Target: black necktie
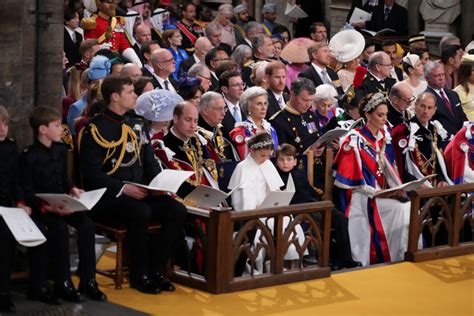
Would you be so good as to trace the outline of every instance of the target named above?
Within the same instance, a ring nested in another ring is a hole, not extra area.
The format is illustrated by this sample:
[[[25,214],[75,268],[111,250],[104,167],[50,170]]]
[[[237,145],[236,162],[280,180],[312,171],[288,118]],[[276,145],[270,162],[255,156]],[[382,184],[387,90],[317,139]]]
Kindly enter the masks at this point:
[[[165,89],[168,90],[169,90],[169,82],[170,81],[166,80],[164,82]]]

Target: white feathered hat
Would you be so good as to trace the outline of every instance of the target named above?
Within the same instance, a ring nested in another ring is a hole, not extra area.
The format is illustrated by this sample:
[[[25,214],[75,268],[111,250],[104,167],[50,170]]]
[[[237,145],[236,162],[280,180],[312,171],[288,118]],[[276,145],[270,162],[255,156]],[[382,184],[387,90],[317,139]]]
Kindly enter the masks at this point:
[[[329,43],[329,48],[332,55],[336,60],[342,63],[348,62],[360,56],[364,49],[365,41],[363,35],[358,32],[354,30],[343,30],[336,34],[332,37]]]

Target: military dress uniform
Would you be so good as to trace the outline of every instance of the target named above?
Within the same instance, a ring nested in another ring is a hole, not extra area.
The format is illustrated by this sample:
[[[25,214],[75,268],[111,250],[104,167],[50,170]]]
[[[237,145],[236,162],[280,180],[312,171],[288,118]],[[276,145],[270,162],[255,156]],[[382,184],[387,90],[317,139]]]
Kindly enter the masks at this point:
[[[131,47],[126,37],[124,25],[125,23],[123,17],[108,17],[99,12],[98,15],[94,15],[89,18],[83,18],[82,23],[84,30],[84,35],[85,39],[97,39],[100,44],[109,43],[112,45],[110,51],[123,53],[122,52],[126,49]]]
[[[202,27],[197,24],[193,22],[194,23],[190,26],[185,23],[182,22],[184,21],[178,21],[180,22],[176,23],[176,27],[181,31],[182,37],[182,44],[180,48],[184,49],[190,54],[194,52],[194,44],[196,41],[198,37],[203,36],[204,31],[203,31]]]
[[[106,223],[118,223],[125,224],[128,228],[131,286],[140,288],[140,284],[150,284],[149,280],[153,280],[163,275],[166,271],[166,265],[172,254],[181,234],[186,214],[186,207],[167,194],[156,196],[149,196],[141,200],[136,199],[121,193],[126,181],[144,184],[148,184],[161,170],[155,157],[141,118],[131,112],[122,116],[108,109],[101,115],[96,116],[84,130],[81,136],[79,149],[84,185],[86,189],[96,189],[106,187],[107,191],[91,212],[94,219]],[[161,225],[158,235],[148,237],[147,230],[152,219],[158,219]],[[150,288],[140,289],[149,292]]]
[[[32,217],[36,219],[47,227],[46,237],[49,252],[55,254],[50,257],[53,267],[56,293],[60,296],[64,295],[61,291],[72,288],[69,255],[69,225],[73,226],[78,232],[78,249],[80,263],[78,273],[82,286],[95,279],[95,227],[92,221],[85,212],[77,212],[64,216],[44,210],[45,202],[34,195],[38,193],[69,193],[73,186],[67,175],[67,146],[62,143],[53,142],[50,148],[37,141],[35,143],[24,150],[21,156],[21,177],[27,205],[31,207],[33,211]]]

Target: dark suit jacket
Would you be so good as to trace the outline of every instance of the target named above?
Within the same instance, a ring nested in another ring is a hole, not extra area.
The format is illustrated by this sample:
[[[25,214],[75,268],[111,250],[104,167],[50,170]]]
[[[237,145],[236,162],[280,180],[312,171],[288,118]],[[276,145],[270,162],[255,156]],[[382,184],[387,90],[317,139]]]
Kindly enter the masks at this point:
[[[323,82],[320,77],[318,73],[311,64],[310,67],[304,71],[300,73],[298,77],[301,77],[309,79],[314,83],[315,87],[316,87],[323,84]],[[337,73],[333,70],[327,66],[326,70],[328,74],[332,81],[339,80]],[[335,87],[339,95],[343,95],[345,93],[340,85],[339,87]]]
[[[83,39],[82,35],[78,32],[76,30],[75,34],[76,38],[76,43],[73,42],[67,30],[64,27],[64,51],[68,60],[67,68],[68,67],[70,67],[77,63],[81,62],[81,56],[79,52],[79,48]]]
[[[187,75],[187,73],[192,66],[196,63],[195,59],[193,55],[190,56],[190,57],[180,63],[178,75],[181,77],[181,75]]]
[[[168,79],[175,89],[177,92],[179,87],[179,86],[178,82],[171,77],[171,74],[169,78],[168,76]],[[160,89],[164,89],[164,87],[162,87],[156,79],[155,77],[154,79],[156,83],[156,87],[154,88]]]
[[[455,115],[455,117],[453,117],[450,110],[446,106],[443,100],[436,91],[431,88],[432,87],[427,87],[426,92],[429,92],[436,96],[437,102],[436,101],[437,108],[432,120],[438,120],[446,130],[449,135],[447,136],[454,135],[463,127],[463,123],[468,120],[466,115],[462,108],[461,103],[459,97],[456,92],[448,89],[444,89],[444,93],[445,92],[450,102]]]
[[[372,14],[372,19],[366,23],[366,29],[374,31],[379,31],[385,28],[389,28],[395,30],[397,35],[408,35],[408,14],[406,9],[395,2],[388,16],[387,22],[384,18],[384,1],[379,1],[379,5],[375,8]]]
[[[155,77],[147,68],[144,67],[140,70],[142,70],[142,75],[146,77],[150,77],[152,80],[153,87],[156,88],[159,86],[157,79]]]
[[[212,91],[218,91],[219,87],[219,81],[217,77],[213,74],[211,72],[211,85],[209,90]]]
[[[371,93],[381,92],[385,92],[388,94],[390,90],[396,82],[396,80],[392,78],[388,77],[384,79],[384,88],[378,81],[370,72],[367,72],[366,76],[363,81],[361,86],[356,89],[356,102],[359,102],[362,98]]]
[[[228,139],[232,139],[229,137],[229,133],[234,127],[236,123],[226,102],[226,112],[223,120],[221,124],[222,124],[222,128],[223,136],[227,138]],[[247,116],[246,115],[241,108],[241,114],[242,120],[245,120]]]
[[[398,67],[394,67],[395,71],[398,81],[402,81],[404,80],[403,77],[403,73],[402,69],[401,69]]]
[[[266,119],[269,120],[273,115],[281,110],[280,106],[273,92],[269,89],[267,89],[268,97],[268,106],[267,110]],[[283,92],[283,98],[285,103],[287,102],[289,98],[287,94]]]

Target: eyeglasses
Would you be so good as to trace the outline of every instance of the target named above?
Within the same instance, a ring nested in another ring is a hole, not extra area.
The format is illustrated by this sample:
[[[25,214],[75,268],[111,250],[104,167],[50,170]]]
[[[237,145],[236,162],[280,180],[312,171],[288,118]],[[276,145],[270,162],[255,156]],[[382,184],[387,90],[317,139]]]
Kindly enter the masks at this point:
[[[162,63],[175,62],[175,59],[173,58],[170,59],[162,61],[157,62],[159,63]]]
[[[209,80],[211,80],[211,77],[208,77],[201,75],[198,74],[199,77]]]
[[[413,103],[411,102],[415,101],[416,98],[413,96],[412,95],[409,99],[401,98],[403,97],[398,97],[399,99],[407,103]]]
[[[218,61],[227,61],[230,59],[228,58],[221,58],[219,59],[220,58],[212,60],[217,62]]]

